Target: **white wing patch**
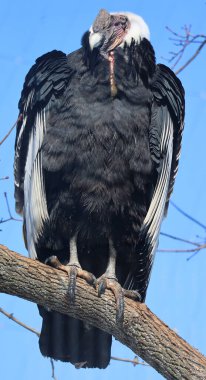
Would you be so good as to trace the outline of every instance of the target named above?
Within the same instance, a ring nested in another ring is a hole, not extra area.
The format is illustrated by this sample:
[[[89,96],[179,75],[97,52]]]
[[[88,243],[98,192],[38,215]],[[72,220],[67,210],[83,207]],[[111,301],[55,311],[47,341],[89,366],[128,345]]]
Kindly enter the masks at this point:
[[[167,198],[169,184],[171,171],[171,167],[173,151],[173,123],[169,114],[167,111],[167,117],[164,124],[163,129],[161,141],[161,151],[164,155],[161,171],[154,193],[151,203],[143,224],[142,229],[142,233],[147,230],[147,235],[146,239],[148,240],[151,247],[150,260],[152,264],[154,254],[158,243],[158,239],[162,220],[164,215],[164,211]]]
[[[161,171],[154,193],[151,203],[143,224],[143,229],[148,229],[148,233],[152,238],[152,242],[159,234],[162,219],[164,214],[164,210],[167,197],[169,183],[171,171],[171,166],[173,150],[173,124],[169,113],[167,113],[167,118],[163,127],[163,130],[161,142],[161,152],[166,155],[163,160]]]
[[[144,298],[149,281],[154,257],[157,248],[160,229],[162,220],[164,216],[165,205],[167,200],[171,172],[171,168],[173,153],[173,123],[169,113],[165,108],[160,145],[161,156],[163,156],[161,169],[151,202],[150,206],[140,231],[140,238],[142,246],[141,250],[137,252],[138,268],[138,274],[134,275],[133,271],[129,272],[124,285],[127,289],[134,289],[136,283],[139,283],[138,291],[144,295],[141,301],[144,301]]]
[[[128,288],[133,289],[134,283],[137,280],[144,284],[144,288],[138,290],[145,293],[149,282],[154,256],[158,245],[158,241],[161,224],[164,214],[165,206],[167,199],[169,184],[170,180],[173,151],[173,123],[168,111],[166,111],[164,121],[161,138],[160,150],[163,157],[161,170],[154,192],[151,203],[140,232],[141,240],[143,243],[142,250],[138,254],[138,274],[135,281],[134,275],[130,273],[127,280],[127,284]]]
[[[42,234],[45,221],[49,219],[46,198],[42,168],[42,157],[41,148],[46,129],[45,112],[45,108],[43,110],[37,113],[34,125],[30,136],[29,145],[25,169],[24,186],[24,214],[26,223],[27,239],[27,244],[30,257],[35,258],[37,257],[35,248],[35,244],[38,240],[39,236]]]

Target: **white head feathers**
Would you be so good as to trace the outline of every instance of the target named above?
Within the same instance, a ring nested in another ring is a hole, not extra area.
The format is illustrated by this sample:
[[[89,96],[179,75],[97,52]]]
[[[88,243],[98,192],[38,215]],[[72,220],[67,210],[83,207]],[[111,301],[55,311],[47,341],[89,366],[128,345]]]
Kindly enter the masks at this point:
[[[110,12],[110,15],[121,15],[127,17],[129,23],[129,27],[125,34],[124,35],[122,41],[118,46],[123,47],[125,42],[129,45],[131,44],[132,40],[135,40],[135,42],[139,43],[143,38],[150,39],[150,32],[148,27],[143,18],[133,13],[127,12]],[[90,28],[90,34],[89,38],[90,48],[92,49],[99,46],[101,43],[102,39],[102,35],[101,31],[98,31],[94,32],[93,25]]]
[[[139,43],[141,39],[145,38],[149,40],[150,40],[150,33],[148,25],[146,23],[141,16],[128,12],[111,12],[112,16],[114,14],[121,14],[128,17],[130,23],[130,27],[126,35],[125,36],[123,43],[125,42],[129,45],[133,39],[137,42]]]

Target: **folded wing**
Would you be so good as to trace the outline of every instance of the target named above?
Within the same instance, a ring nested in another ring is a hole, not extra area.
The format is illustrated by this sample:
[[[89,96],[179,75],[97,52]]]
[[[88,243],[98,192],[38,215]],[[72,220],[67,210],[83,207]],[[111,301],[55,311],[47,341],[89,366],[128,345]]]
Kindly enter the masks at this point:
[[[43,228],[45,221],[49,219],[44,182],[44,175],[42,167],[42,146],[48,123],[51,108],[55,102],[63,93],[70,80],[71,70],[69,67],[66,54],[59,51],[53,51],[38,58],[26,77],[19,104],[19,109],[21,117],[18,123],[15,147],[15,163],[14,167],[16,211],[24,216],[26,234],[25,240],[29,253],[30,257],[35,258],[37,257],[35,246],[36,242],[43,232]]]
[[[156,73],[151,86],[154,95],[151,116],[151,122],[149,130],[149,140],[151,156],[156,168],[157,178],[155,188],[149,208],[141,229],[137,255],[137,265],[135,271],[131,272],[128,277],[125,286],[131,289],[138,289],[141,295],[143,301],[144,301],[152,267],[155,252],[157,248],[160,229],[162,220],[167,211],[170,197],[173,190],[174,183],[177,172],[181,147],[181,140],[183,128],[184,112],[184,91],[180,81],[169,68],[163,65],[157,65]]]

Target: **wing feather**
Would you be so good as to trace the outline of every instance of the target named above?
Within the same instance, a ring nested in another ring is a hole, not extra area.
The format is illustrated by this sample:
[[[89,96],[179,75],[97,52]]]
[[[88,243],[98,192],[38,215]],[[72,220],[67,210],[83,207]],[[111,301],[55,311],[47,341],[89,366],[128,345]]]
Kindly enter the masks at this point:
[[[140,234],[140,245],[142,252],[142,258],[140,263],[138,259],[138,266],[140,273],[138,280],[139,284],[139,288],[138,289],[142,296],[142,300],[144,300],[147,287],[149,282],[152,264],[153,264],[154,256],[158,243],[159,234],[162,220],[163,218],[165,207],[168,191],[171,170],[173,147],[173,124],[169,113],[164,112],[165,118],[161,139],[161,152],[164,156],[161,169],[154,192],[150,206],[142,226]]]
[[[36,258],[36,245],[40,236],[43,234],[44,224],[49,220],[44,179],[44,173],[42,167],[42,146],[47,129],[51,101],[62,95],[69,82],[71,74],[71,69],[68,64],[67,56],[63,52],[53,51],[37,59],[35,64],[28,73],[26,77],[19,105],[20,114],[23,116],[17,126],[17,133],[15,147],[15,162],[14,166],[16,210],[19,213],[23,214],[26,232],[26,244],[28,248],[29,254],[32,258]]]
[[[30,137],[27,157],[25,169],[24,184],[24,215],[26,224],[27,238],[27,245],[29,253],[32,258],[36,258],[36,252],[34,249],[39,237],[42,233],[44,224],[49,218],[47,207],[46,196],[44,184],[44,177],[42,169],[42,158],[41,147],[46,130],[45,109],[37,113],[36,119]]]
[[[154,97],[157,103],[161,104],[166,103],[174,124],[174,134],[173,138],[174,142],[173,147],[173,154],[169,187],[168,191],[167,200],[164,213],[166,215],[168,209],[170,197],[173,191],[174,184],[178,169],[181,147],[182,135],[184,127],[185,104],[184,95],[184,90],[182,85],[180,81],[170,69],[166,65],[158,64],[157,67],[156,74],[152,86]]]
[[[175,178],[177,173],[181,147],[181,141],[183,128],[184,114],[184,91],[180,81],[169,68],[163,65],[157,65],[156,73],[152,85],[152,89],[154,97],[149,135],[150,148],[151,156],[155,164],[158,175],[153,195],[148,211],[141,228],[137,256],[137,264],[135,269],[129,273],[125,285],[130,289],[138,289],[144,302],[145,297],[155,253],[157,248],[161,224],[168,207],[169,199],[173,189]]]

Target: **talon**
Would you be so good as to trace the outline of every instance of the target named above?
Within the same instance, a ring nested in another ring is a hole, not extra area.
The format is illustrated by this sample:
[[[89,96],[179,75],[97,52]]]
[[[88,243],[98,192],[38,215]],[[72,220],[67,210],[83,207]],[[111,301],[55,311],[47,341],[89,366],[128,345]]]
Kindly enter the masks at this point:
[[[96,285],[96,278],[92,273],[85,271],[87,270],[83,270],[80,268],[78,268],[77,272],[77,276],[86,280],[88,284],[89,284],[95,287]]]
[[[65,265],[61,264],[61,263],[57,257],[57,256],[53,255],[48,258],[45,262],[45,264],[49,265],[56,269],[61,270],[64,272],[66,272],[69,277],[69,285],[68,290],[69,298],[70,302],[74,302],[75,300],[76,278],[79,277],[87,281],[87,283],[95,287],[96,283],[96,279],[94,275],[93,274],[82,269],[79,263],[69,264]]]
[[[98,283],[98,294],[99,298],[103,293],[104,295],[106,288],[106,283],[105,279],[101,279]]]
[[[84,270],[78,265],[71,265],[69,264],[66,266],[69,270],[69,298],[71,302],[74,302],[75,300],[76,279],[78,277],[84,279],[89,284],[93,286],[95,286],[96,282],[96,280],[95,276],[91,273]]]
[[[141,297],[140,293],[136,290],[131,290],[123,289],[124,296],[131,299],[135,301],[141,302],[142,297]]]
[[[70,272],[69,275],[69,290],[68,288],[69,298],[70,302],[74,302],[75,300],[75,294],[76,284],[77,272],[78,270],[76,266],[70,266],[69,271]]]
[[[116,303],[116,322],[119,323],[123,321],[124,311],[124,294],[123,290],[121,286],[118,282],[116,278],[110,278],[105,276],[107,275],[103,275],[97,280],[98,290],[98,295],[99,297],[104,293],[106,289],[108,289],[112,291],[115,297]]]
[[[116,309],[116,320],[119,324],[120,323],[123,321],[124,315],[124,294],[121,288],[121,293],[118,297],[118,298],[116,297],[117,306]]]
[[[60,269],[58,268],[62,266],[62,265],[57,257],[58,256],[53,255],[51,256],[45,260],[45,264],[57,269]]]

